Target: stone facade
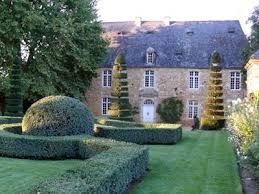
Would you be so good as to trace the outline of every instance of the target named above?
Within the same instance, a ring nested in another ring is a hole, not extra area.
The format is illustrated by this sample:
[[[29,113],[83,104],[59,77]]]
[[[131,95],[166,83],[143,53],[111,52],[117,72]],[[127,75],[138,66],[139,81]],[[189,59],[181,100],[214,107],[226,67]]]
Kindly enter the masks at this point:
[[[247,83],[246,81],[247,87],[247,95],[250,96],[254,93],[257,92],[259,92],[259,49],[257,52],[252,55],[246,66],[247,72]]]
[[[103,78],[102,73],[105,70],[111,70],[115,57],[122,52],[125,56],[128,68],[129,99],[136,113],[134,116],[135,121],[156,122],[162,121],[156,113],[156,109],[163,99],[170,97],[176,97],[182,100],[184,107],[184,111],[181,120],[183,124],[190,125],[193,121],[192,117],[197,114],[201,118],[207,94],[207,86],[209,74],[210,62],[211,54],[215,51],[219,52],[222,59],[220,64],[222,68],[224,93],[225,109],[234,100],[244,97],[244,90],[239,87],[241,82],[239,73],[242,68],[243,60],[239,51],[248,43],[239,22],[234,20],[218,21],[170,21],[169,17],[162,21],[143,21],[138,17],[136,21],[122,22],[107,22],[103,23],[104,32],[104,38],[110,41],[109,51],[103,63],[97,73],[99,75],[93,81],[91,88],[86,93],[86,103],[90,108],[94,114],[99,116],[106,112],[111,92],[111,87],[102,87]],[[194,89],[190,89],[190,75],[193,78],[192,85]],[[145,76],[149,76],[148,85],[145,81]],[[105,85],[109,85],[106,77]],[[147,75],[145,71],[150,71]]]
[[[197,69],[175,68],[128,68],[129,97],[130,102],[136,111],[134,119],[141,122],[143,121],[143,107],[145,99],[151,99],[154,103],[155,109],[162,100],[169,97],[176,97],[182,100],[184,107],[184,111],[180,122],[186,125],[191,125],[194,119],[188,118],[188,101],[193,100],[198,101],[198,117],[202,115],[207,93],[207,86],[210,69]],[[102,97],[110,97],[111,91],[111,87],[102,87],[102,74],[103,70],[107,70],[107,68],[100,68],[97,74],[97,78],[93,80],[91,87],[86,93],[86,103],[88,106],[96,116],[102,116]],[[240,72],[240,69],[223,69],[222,71],[224,94],[224,98],[225,108],[238,98],[243,98],[245,93],[243,89],[237,90],[231,90],[230,85],[230,76],[231,72]],[[189,77],[190,71],[195,71],[199,72],[199,89],[189,89]],[[144,85],[144,76],[146,70],[153,70],[155,75],[154,83],[154,87],[150,88],[146,88]],[[159,122],[161,121],[158,114],[156,112],[155,115],[154,121]]]

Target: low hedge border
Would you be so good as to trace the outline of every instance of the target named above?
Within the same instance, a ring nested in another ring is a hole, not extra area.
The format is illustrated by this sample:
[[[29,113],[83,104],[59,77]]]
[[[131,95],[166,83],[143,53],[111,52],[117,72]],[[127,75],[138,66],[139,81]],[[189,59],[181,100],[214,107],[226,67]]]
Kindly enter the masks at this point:
[[[3,124],[8,124],[21,123],[23,118],[24,117],[19,117],[5,116],[0,116],[0,125]]]
[[[90,158],[75,168],[71,169],[60,175],[51,178],[35,186],[28,192],[31,193],[113,193],[123,193],[129,183],[145,174],[148,166],[148,150],[146,147],[135,144],[100,138],[94,138],[90,136],[83,135],[79,136],[51,137],[39,137],[14,134],[6,131],[2,124],[0,132],[0,156],[4,156],[22,158],[45,159],[53,159],[76,158],[85,159]]]
[[[44,193],[67,193],[71,194],[84,193],[93,193],[97,194],[110,193],[123,193],[127,187],[129,183],[138,178],[144,175],[146,171],[148,163],[148,153],[147,149],[134,146],[130,146],[128,147],[119,147],[110,149],[107,151],[97,155],[91,158],[82,164],[73,169],[69,170],[65,173],[60,176],[55,177],[40,184],[34,187],[34,189],[30,192],[37,193],[37,192]]]
[[[95,130],[94,128],[95,134],[96,136],[114,139],[119,141],[123,141],[135,143],[140,144],[175,144],[182,139],[182,130],[181,125],[159,124],[144,124],[143,127],[125,127],[109,126],[97,124],[95,124]]]
[[[109,119],[101,117],[96,117],[95,119],[95,123],[97,124],[110,126],[125,127],[143,127],[143,124],[134,122],[125,121],[119,120]]]

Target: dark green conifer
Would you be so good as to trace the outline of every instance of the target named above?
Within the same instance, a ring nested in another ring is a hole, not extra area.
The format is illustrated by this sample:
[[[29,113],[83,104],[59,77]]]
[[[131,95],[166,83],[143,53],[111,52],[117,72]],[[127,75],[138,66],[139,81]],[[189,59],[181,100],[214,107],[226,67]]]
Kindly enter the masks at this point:
[[[111,119],[123,120],[128,121],[132,121],[133,119],[132,112],[132,108],[129,102],[128,92],[127,71],[127,67],[125,58],[123,54],[119,53],[115,59],[112,71],[112,90],[111,97],[112,95],[111,101],[111,105],[109,110],[108,113]]]
[[[13,64],[10,75],[10,88],[7,97],[5,101],[6,105],[6,110],[5,115],[8,116],[22,116],[23,114],[23,110],[21,88],[21,66],[20,57],[17,57],[16,61]]]
[[[209,80],[208,85],[208,92],[204,109],[204,111],[203,115],[201,119],[201,124],[200,128],[206,130],[220,129],[220,128],[224,127],[224,103],[223,96],[222,75],[222,69],[220,66],[221,60],[220,55],[217,51],[212,54],[211,60],[211,64]]]

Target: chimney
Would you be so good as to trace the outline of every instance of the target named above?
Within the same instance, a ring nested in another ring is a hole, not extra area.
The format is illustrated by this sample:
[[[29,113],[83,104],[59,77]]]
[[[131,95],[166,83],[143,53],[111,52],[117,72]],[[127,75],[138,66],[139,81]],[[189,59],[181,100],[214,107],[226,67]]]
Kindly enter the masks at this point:
[[[170,21],[172,19],[168,16],[165,16],[163,21],[165,26],[169,26],[170,25]]]
[[[142,19],[141,17],[136,17],[135,20],[135,24],[137,27],[141,27]]]

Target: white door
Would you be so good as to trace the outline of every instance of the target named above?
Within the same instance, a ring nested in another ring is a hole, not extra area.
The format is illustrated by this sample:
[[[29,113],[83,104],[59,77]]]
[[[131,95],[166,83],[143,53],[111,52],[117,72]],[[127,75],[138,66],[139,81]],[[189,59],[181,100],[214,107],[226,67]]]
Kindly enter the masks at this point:
[[[155,112],[154,108],[154,104],[152,100],[147,100],[144,102],[143,109],[143,122],[154,122],[154,116]]]

